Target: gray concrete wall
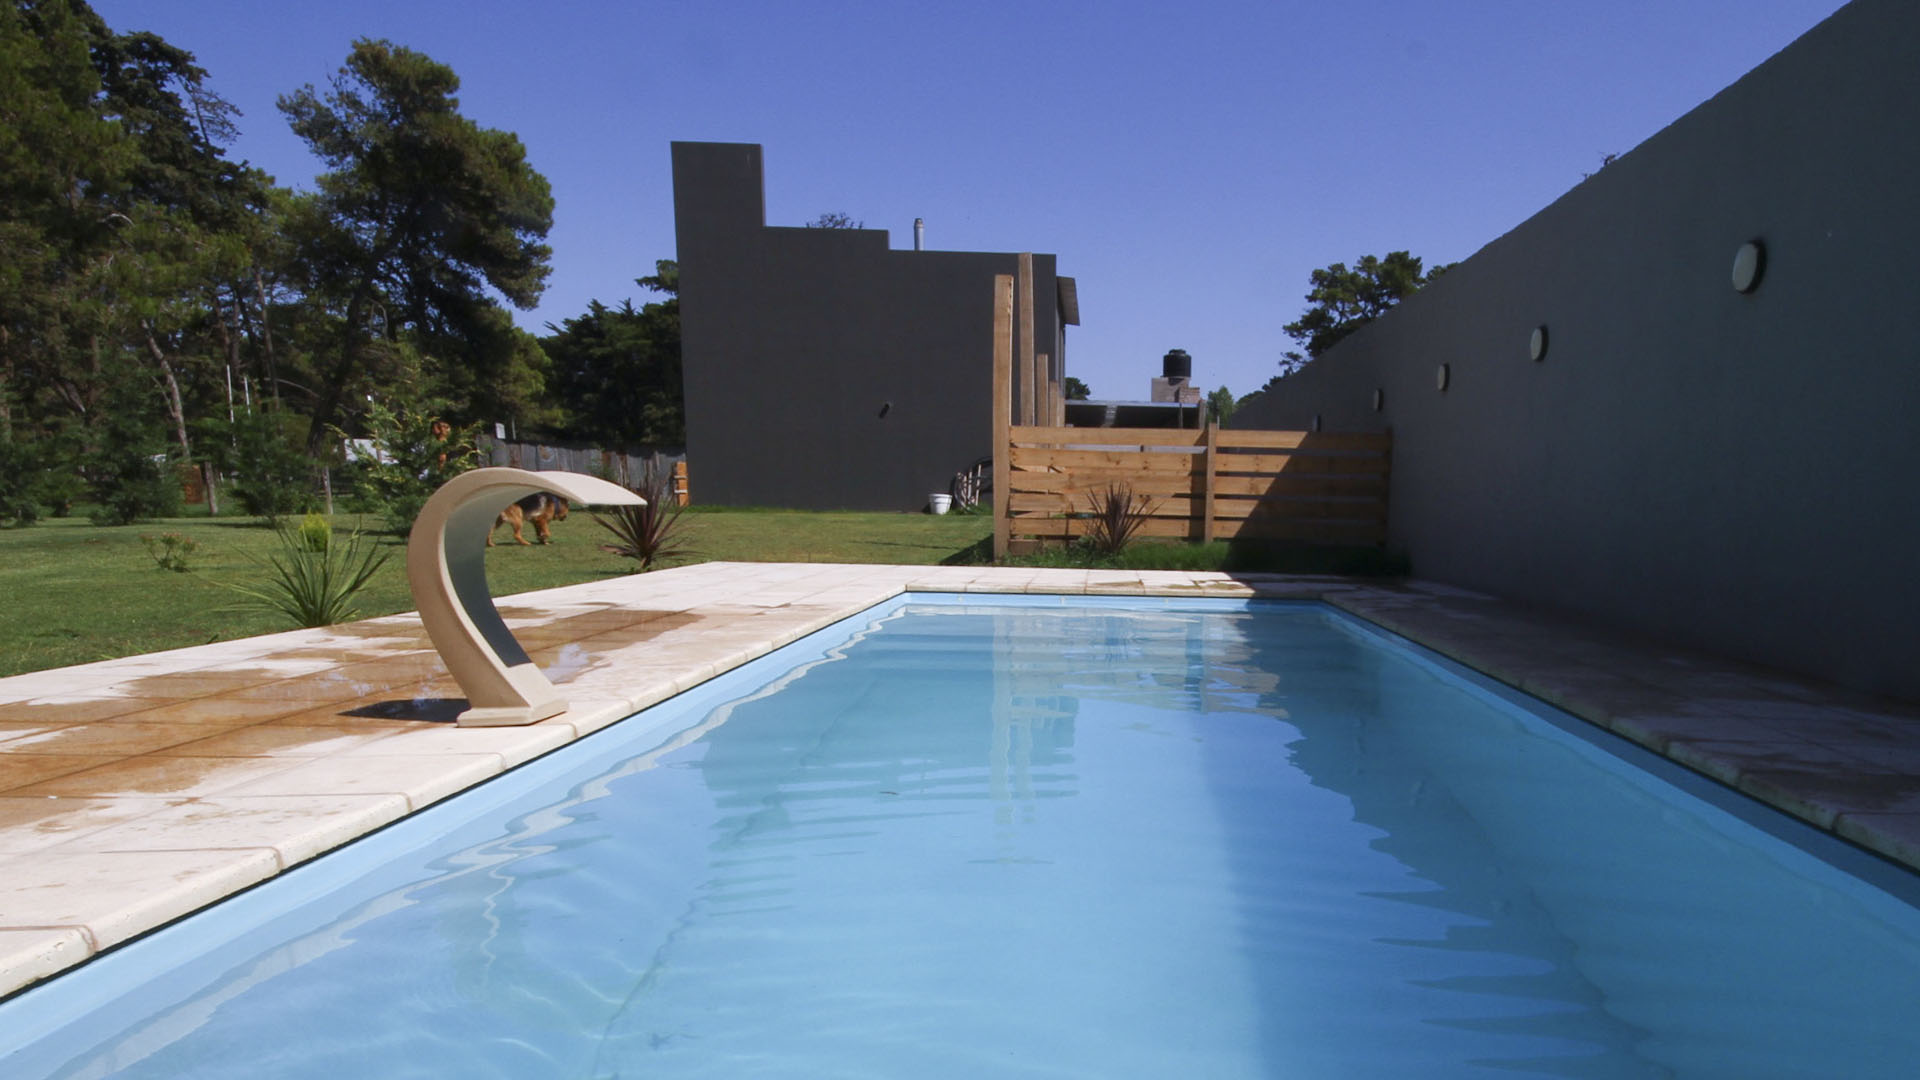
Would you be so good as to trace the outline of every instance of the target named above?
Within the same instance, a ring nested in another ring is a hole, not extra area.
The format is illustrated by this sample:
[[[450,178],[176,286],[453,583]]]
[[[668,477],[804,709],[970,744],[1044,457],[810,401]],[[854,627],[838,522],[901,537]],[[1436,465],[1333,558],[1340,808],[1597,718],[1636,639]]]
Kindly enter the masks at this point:
[[[991,451],[992,279],[1014,271],[1014,254],[892,251],[885,231],[765,226],[760,147],[752,144],[676,143],[672,146],[682,328],[690,490],[699,504],[898,510],[918,509],[954,475]],[[1041,348],[1060,337],[1054,256],[1035,255],[1035,337]]]
[[[1920,10],[1909,0],[1857,0],[1778,55],[1233,416],[1233,427],[1303,428],[1394,430],[1391,541],[1409,552],[1416,575],[1568,611],[1673,641],[1910,699],[1920,699],[1920,293],[1913,267],[1920,245]],[[1736,249],[1758,237],[1768,256],[1759,288],[1743,296],[1729,282]],[[1529,360],[1529,332],[1544,323],[1550,338],[1544,361]],[[1450,364],[1451,388],[1436,390],[1436,366]]]

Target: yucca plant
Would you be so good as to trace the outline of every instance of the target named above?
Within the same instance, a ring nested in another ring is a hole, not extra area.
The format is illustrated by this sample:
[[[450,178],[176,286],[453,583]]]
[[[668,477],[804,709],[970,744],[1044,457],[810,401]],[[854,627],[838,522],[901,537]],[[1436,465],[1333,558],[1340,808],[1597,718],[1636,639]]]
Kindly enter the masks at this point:
[[[278,551],[255,561],[268,571],[266,583],[259,587],[229,583],[224,586],[244,595],[257,604],[288,616],[298,627],[319,627],[352,620],[360,614],[353,602],[391,555],[371,542],[366,542],[357,528],[343,543],[331,538],[316,550],[308,529],[276,529],[280,542]]]
[[[1113,482],[1103,491],[1092,492],[1088,496],[1091,512],[1083,542],[1098,554],[1108,556],[1118,555],[1142,528],[1151,512],[1151,500],[1144,494],[1136,494],[1127,482]]]
[[[639,486],[628,488],[646,500],[646,505],[628,505],[613,507],[604,513],[592,512],[593,519],[615,537],[616,543],[598,545],[603,551],[638,561],[640,571],[648,571],[657,561],[694,552],[680,545],[683,537],[680,518],[685,510],[677,502],[665,473],[649,465]]]

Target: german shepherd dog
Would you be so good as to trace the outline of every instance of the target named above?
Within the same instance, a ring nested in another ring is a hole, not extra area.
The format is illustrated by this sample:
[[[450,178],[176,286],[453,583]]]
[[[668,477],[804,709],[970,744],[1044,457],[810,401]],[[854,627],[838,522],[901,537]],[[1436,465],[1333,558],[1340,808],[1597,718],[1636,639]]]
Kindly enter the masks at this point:
[[[510,524],[514,540],[520,545],[530,546],[522,534],[523,522],[532,521],[539,541],[542,545],[551,543],[549,527],[551,521],[566,519],[569,511],[566,501],[554,495],[542,492],[523,498],[508,506],[498,517],[487,538],[487,546],[493,546],[494,534],[502,524]]]

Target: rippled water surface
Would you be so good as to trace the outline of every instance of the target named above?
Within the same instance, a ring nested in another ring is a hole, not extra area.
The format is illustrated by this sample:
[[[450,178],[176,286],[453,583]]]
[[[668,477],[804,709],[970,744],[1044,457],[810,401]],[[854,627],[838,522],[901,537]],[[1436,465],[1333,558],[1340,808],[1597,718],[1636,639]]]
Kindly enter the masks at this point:
[[[26,1077],[992,1077],[1909,1076],[1920,1055],[1920,920],[1914,907],[1532,715],[1514,699],[1318,608],[1238,605],[972,604],[954,600],[890,604],[1,1006],[0,1039],[29,1040],[0,1060],[0,1075]]]

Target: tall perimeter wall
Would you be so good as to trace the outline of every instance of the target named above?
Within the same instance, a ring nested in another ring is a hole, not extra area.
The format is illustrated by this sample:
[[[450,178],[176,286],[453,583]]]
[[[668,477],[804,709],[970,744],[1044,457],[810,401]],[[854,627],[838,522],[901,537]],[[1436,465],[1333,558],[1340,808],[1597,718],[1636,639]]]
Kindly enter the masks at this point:
[[[1757,69],[1235,414],[1233,427],[1392,430],[1395,436],[1390,537],[1411,555],[1414,573],[1867,690],[1920,700],[1920,3],[1908,0],[1857,0]],[[1764,274],[1749,294],[1732,287],[1736,251],[1753,239],[1765,245]],[[1530,359],[1530,336],[1546,327],[1545,357]]]

